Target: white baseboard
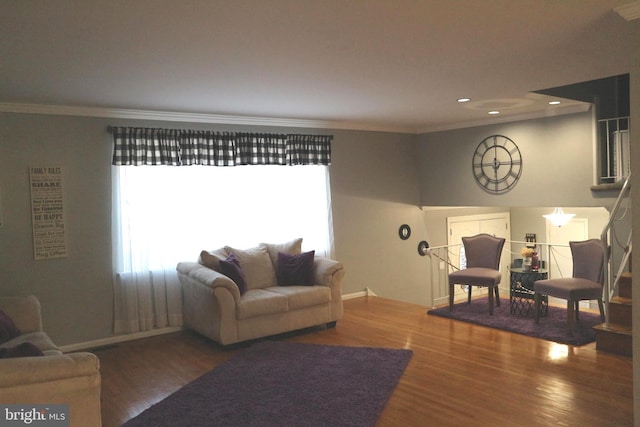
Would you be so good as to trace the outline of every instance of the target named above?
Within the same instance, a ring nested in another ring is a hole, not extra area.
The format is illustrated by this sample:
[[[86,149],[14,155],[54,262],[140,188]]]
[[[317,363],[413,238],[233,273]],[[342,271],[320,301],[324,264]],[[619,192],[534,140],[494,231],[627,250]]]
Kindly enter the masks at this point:
[[[167,328],[156,329],[148,331],[123,335],[119,335],[101,339],[73,344],[58,347],[64,353],[79,351],[112,345],[122,342],[176,332],[182,330],[182,327],[165,327]],[[374,295],[368,288],[365,291],[342,295],[342,300],[345,300]]]
[[[367,291],[365,290],[366,291],[362,291],[354,293],[348,294],[344,294],[342,295],[342,299],[343,301],[346,300],[363,297],[367,296]]]
[[[159,335],[181,331],[183,327],[166,327],[137,333],[114,336],[102,339],[61,346],[58,348],[64,353],[84,350],[116,344],[122,342]]]
[[[349,294],[346,294],[342,295],[342,300],[346,300],[363,297],[370,296],[377,296],[371,289],[367,287],[362,291]]]

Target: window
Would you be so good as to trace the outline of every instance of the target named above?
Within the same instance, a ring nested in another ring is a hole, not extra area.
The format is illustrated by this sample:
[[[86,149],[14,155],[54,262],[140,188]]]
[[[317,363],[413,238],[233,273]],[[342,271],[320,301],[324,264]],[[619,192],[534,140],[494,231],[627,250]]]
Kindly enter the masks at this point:
[[[114,166],[113,234],[116,310],[115,333],[144,331],[152,328],[181,325],[181,306],[179,285],[175,271],[176,263],[183,261],[196,261],[201,250],[213,250],[226,245],[242,248],[254,246],[262,242],[279,243],[302,237],[304,250],[314,249],[317,255],[331,257],[332,229],[328,167],[314,165],[296,166],[253,165],[229,167],[195,166]],[[174,304],[174,313],[165,306]],[[163,306],[161,313],[156,306]]]

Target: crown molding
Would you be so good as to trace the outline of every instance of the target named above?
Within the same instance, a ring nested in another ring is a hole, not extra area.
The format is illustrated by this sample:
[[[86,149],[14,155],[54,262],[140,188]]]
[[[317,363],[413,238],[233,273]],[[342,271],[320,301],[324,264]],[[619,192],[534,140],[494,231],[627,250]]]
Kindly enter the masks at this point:
[[[417,134],[423,134],[467,128],[492,125],[496,124],[516,122],[535,119],[539,119],[586,112],[590,110],[592,104],[586,103],[582,103],[561,107],[557,107],[549,110],[526,113],[501,116],[497,116],[480,120],[454,123],[422,128],[418,130]]]
[[[556,108],[549,110],[512,115],[499,116],[480,120],[423,127],[419,129],[407,127],[397,127],[344,121],[331,121],[259,117],[173,112],[111,108],[86,107],[55,105],[11,103],[0,103],[0,112],[14,113],[92,117],[161,121],[240,125],[297,128],[308,128],[361,131],[384,132],[407,134],[422,134],[466,128],[550,117],[588,111],[591,105],[586,103]]]
[[[202,123],[258,126],[331,129],[369,131],[416,134],[415,129],[403,127],[383,126],[353,122],[274,118],[209,114],[126,109],[35,104],[11,103],[0,103],[0,112],[32,114],[57,115],[145,120]]]
[[[631,21],[640,18],[640,1],[637,1],[630,3],[616,7],[614,10],[617,13],[622,17],[628,21]]]

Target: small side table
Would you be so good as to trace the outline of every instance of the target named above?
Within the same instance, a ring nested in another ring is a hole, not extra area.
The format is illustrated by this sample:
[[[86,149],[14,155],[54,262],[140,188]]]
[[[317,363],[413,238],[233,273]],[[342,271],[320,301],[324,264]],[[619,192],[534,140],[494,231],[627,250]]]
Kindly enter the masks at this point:
[[[527,315],[534,312],[534,282],[538,280],[543,280],[548,278],[548,271],[543,269],[536,271],[526,271],[521,268],[512,268],[510,274],[510,314]],[[545,317],[548,313],[548,296],[542,294],[541,299],[541,314]]]

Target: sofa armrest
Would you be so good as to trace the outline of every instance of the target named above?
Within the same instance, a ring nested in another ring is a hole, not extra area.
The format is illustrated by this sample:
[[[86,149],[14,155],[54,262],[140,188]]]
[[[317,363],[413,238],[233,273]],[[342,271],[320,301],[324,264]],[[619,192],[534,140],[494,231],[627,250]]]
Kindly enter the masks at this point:
[[[215,288],[223,288],[229,291],[232,295],[236,303],[238,303],[240,299],[240,292],[238,286],[228,277],[216,271],[197,263],[191,262],[179,262],[176,268],[179,274],[183,274],[204,285],[212,289],[212,293]]]
[[[41,305],[39,301],[34,295],[23,297],[0,297],[0,307],[13,321],[22,334],[33,332],[42,331]]]
[[[314,262],[314,283],[320,285],[329,286],[332,284],[334,276],[339,272],[344,269],[343,265],[339,262],[328,258],[320,257],[315,257]]]
[[[3,388],[55,381],[78,377],[99,375],[99,360],[94,354],[85,352],[74,353],[55,355],[32,357],[20,357],[0,360],[0,402]]]

